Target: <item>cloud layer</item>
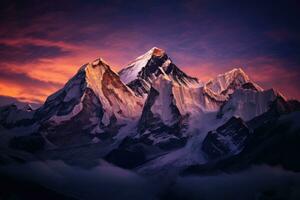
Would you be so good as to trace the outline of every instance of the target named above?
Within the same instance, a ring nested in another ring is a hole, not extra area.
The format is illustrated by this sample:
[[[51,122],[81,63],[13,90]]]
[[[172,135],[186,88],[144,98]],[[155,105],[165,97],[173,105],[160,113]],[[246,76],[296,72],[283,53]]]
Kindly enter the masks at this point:
[[[278,168],[263,166],[255,166],[243,171],[229,174],[224,173],[208,176],[198,176],[194,175],[185,177],[170,176],[162,177],[144,177],[139,175],[134,172],[115,167],[103,162],[99,166],[89,169],[84,169],[74,166],[68,165],[61,161],[47,161],[43,162],[33,162],[22,164],[6,165],[0,167],[0,178],[4,176],[20,181],[24,181],[28,184],[37,184],[66,196],[78,199],[150,199],[154,200],[165,199],[204,199],[202,200],[239,199],[251,200],[258,199],[284,199],[295,200],[300,198],[300,174]],[[19,191],[19,188],[10,188],[11,191]],[[0,184],[6,185],[6,183],[0,179]],[[39,191],[30,191],[34,195]],[[7,191],[1,191],[0,196]],[[14,192],[14,197],[18,194]]]

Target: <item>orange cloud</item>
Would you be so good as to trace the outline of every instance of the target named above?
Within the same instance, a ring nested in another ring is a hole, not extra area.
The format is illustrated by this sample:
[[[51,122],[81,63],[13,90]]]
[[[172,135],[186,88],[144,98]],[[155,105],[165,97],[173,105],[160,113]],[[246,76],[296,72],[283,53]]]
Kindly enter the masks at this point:
[[[62,42],[53,42],[44,40],[28,39],[17,40],[0,40],[0,43],[16,47],[17,46],[21,46],[26,44],[48,46],[57,46],[65,50],[70,50],[71,54],[53,57],[54,58],[38,58],[28,62],[24,62],[16,60],[12,63],[0,63],[2,72],[0,75],[0,95],[15,97],[23,101],[36,102],[42,102],[52,93],[59,89],[78,71],[79,67],[88,62],[90,62],[100,57],[104,58],[111,66],[113,70],[118,71],[125,61],[121,59],[126,56],[120,56],[120,50],[102,50],[95,47],[77,46]],[[111,60],[116,62],[110,62]],[[25,78],[27,80],[21,80]]]
[[[33,103],[39,103],[39,104],[44,102],[46,96],[56,91],[57,90],[55,87],[51,88],[41,88],[35,87],[33,88],[29,88],[20,84],[16,84],[0,80],[0,95],[3,95],[12,97],[16,98],[21,101]]]

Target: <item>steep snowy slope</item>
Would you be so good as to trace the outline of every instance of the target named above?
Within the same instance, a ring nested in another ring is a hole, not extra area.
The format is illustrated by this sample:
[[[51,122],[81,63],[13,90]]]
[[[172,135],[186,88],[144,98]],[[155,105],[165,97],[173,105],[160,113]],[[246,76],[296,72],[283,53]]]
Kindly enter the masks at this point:
[[[74,128],[74,126],[81,125],[80,130],[84,129],[93,134],[101,133],[105,132],[105,128],[110,127],[117,124],[121,124],[127,121],[136,119],[140,116],[142,107],[142,101],[139,97],[135,96],[131,89],[124,85],[117,74],[112,71],[108,65],[102,59],[98,59],[93,62],[82,66],[75,76],[59,91],[48,97],[45,103],[36,113],[35,118],[42,122],[42,124],[51,123],[42,127],[48,127],[58,126],[60,131],[56,130],[53,135],[66,130],[63,129],[72,129],[72,123]]]
[[[236,69],[219,76],[214,80],[220,80],[214,83],[215,87],[211,87],[210,82],[203,87],[188,87],[175,81],[165,73],[161,74],[156,80],[154,80],[144,108],[141,122],[143,127],[150,125],[153,120],[157,122],[158,121],[163,124],[169,126],[178,122],[183,117],[188,118],[192,120],[200,118],[208,113],[215,113],[219,112],[219,116],[223,115],[227,117],[226,121],[234,115],[247,119],[249,119],[261,114],[268,109],[268,102],[274,100],[276,95],[271,92],[264,91],[258,86],[250,81],[247,75],[240,69]],[[221,93],[225,90],[227,91],[226,96]],[[236,107],[235,112],[232,111],[231,107]],[[253,110],[252,104],[258,107]],[[217,86],[223,89],[221,90],[216,90]],[[244,108],[241,104],[245,104]]]
[[[120,77],[122,81],[130,87],[137,94],[142,96],[150,92],[151,84],[160,74],[165,74],[172,80],[176,82],[181,85],[189,87],[198,87],[202,85],[197,79],[189,76],[180,70],[177,66],[173,64],[171,60],[165,52],[164,50],[154,47],[143,55],[137,58],[127,66],[119,72]]]
[[[139,121],[138,128],[143,137],[146,137],[154,143],[160,143],[157,141],[166,141],[172,138],[177,136],[181,136],[181,130],[184,125],[184,114],[181,114],[176,105],[173,93],[173,82],[166,76],[161,75],[153,83],[146,101],[143,110],[141,117]]]
[[[140,133],[151,136],[151,140],[158,140],[158,135],[163,135],[164,138],[185,137],[187,128],[193,126],[198,126],[193,124],[193,120],[198,119],[209,113],[216,113],[219,109],[222,103],[217,101],[206,94],[203,87],[197,88],[190,88],[179,84],[171,79],[166,75],[160,75],[152,84],[151,89],[144,106],[141,118],[138,125]],[[153,138],[153,134],[157,136],[156,138]]]
[[[175,103],[173,95],[172,90],[173,85],[170,79],[169,80],[167,76],[158,76],[160,77],[156,80],[155,80],[152,86],[153,91],[156,90],[157,93],[158,91],[158,96],[156,96],[156,98],[151,108],[151,112],[155,115],[155,114],[159,116],[164,124],[169,125],[176,123],[176,120],[180,114],[178,109],[176,108],[174,103]],[[151,95],[155,93],[153,92],[153,93]]]
[[[139,73],[141,72],[144,67],[145,67],[152,57],[156,57],[161,59],[162,63],[163,62],[168,59],[164,58],[161,58],[164,56],[165,52],[161,49],[159,49],[155,47],[154,47],[144,54],[138,57],[126,67],[119,72],[120,77],[122,81],[126,84],[127,84],[138,78]],[[157,68],[159,67],[158,65]]]
[[[222,75],[218,75],[219,79],[227,78],[225,82],[220,84],[224,90],[216,91],[212,91],[209,87],[191,88],[185,87],[174,82],[162,75],[157,78],[153,83],[144,108],[140,124],[142,136],[150,135],[146,138],[156,144],[160,142],[163,134],[165,141],[171,140],[175,137],[178,140],[186,138],[185,147],[173,151],[149,162],[144,165],[138,170],[143,173],[150,173],[160,171],[176,165],[178,168],[195,163],[204,163],[209,161],[210,157],[228,156],[239,153],[243,148],[250,134],[250,131],[244,121],[249,120],[266,112],[270,109],[270,105],[281,95],[273,90],[264,90],[251,81],[245,73],[240,69],[235,69]],[[175,125],[169,122],[177,123]],[[203,140],[205,142],[202,146]],[[208,152],[206,155],[204,151]]]
[[[271,102],[274,101],[277,96],[281,96],[277,92],[272,89],[268,90],[264,90],[250,79],[246,73],[240,68],[234,68],[234,69],[223,74],[218,75],[217,77],[207,82],[204,87],[207,95],[213,98],[223,102],[219,112],[219,117],[223,117],[224,122],[228,120],[233,116],[241,117],[244,120],[249,120],[267,111]]]
[[[269,141],[267,137],[265,137],[265,130],[267,133],[268,137],[273,137],[271,132],[268,129],[274,130],[282,135],[282,139],[286,140],[288,136],[285,133],[293,129],[297,134],[297,129],[299,129],[297,118],[291,123],[282,124],[278,130],[274,128],[279,118],[283,117],[291,113],[299,113],[300,107],[300,103],[297,101],[287,101],[279,96],[271,104],[267,112],[264,113],[247,122],[239,118],[233,117],[224,123],[220,123],[215,126],[211,126],[211,129],[207,129],[207,133],[193,136],[187,140],[187,144],[182,148],[180,148],[157,157],[158,158],[153,159],[137,168],[138,172],[145,174],[163,174],[177,172],[188,166],[197,166],[195,167],[191,167],[192,170],[197,170],[205,173],[208,170],[214,170],[214,165],[221,159],[228,160],[223,163],[220,163],[220,167],[230,167],[230,164],[237,164],[243,166],[243,163],[235,162],[231,163],[230,159],[239,159],[239,154],[249,147],[249,142],[253,141],[251,145],[251,151],[247,150],[247,154],[243,159],[247,162],[252,159],[257,159],[250,154],[256,151],[260,152],[263,158],[264,153],[264,144],[260,144],[260,140],[264,140],[265,145],[272,145],[272,142],[276,142],[280,146],[280,140],[274,141]],[[270,155],[270,162],[272,162],[272,152],[277,150],[268,147]],[[290,163],[296,157],[289,157]],[[257,145],[262,145],[263,147],[257,149]],[[293,147],[287,151],[293,151]],[[278,147],[281,149],[285,149],[285,147]],[[215,121],[216,124],[221,121]]]
[[[275,90],[271,89],[270,90],[258,91],[246,89],[237,89],[230,97],[228,101],[224,104],[220,110],[219,115],[220,116],[226,121],[232,117],[232,116],[236,116],[240,117],[244,120],[246,121],[250,120],[255,117],[260,115],[267,111],[270,107],[270,104],[277,98],[275,97],[281,96]]]
[[[164,73],[154,80],[144,108],[142,117],[140,123],[141,130],[146,131],[148,126],[150,132],[160,126],[165,126],[170,127],[184,119],[190,121],[198,121],[196,125],[201,126],[199,119],[201,119],[208,113],[215,113],[219,112],[219,117],[222,116],[224,123],[233,116],[240,117],[246,121],[267,111],[269,107],[269,103],[275,99],[276,95],[272,90],[268,91],[264,91],[249,79],[247,75],[240,69],[234,69],[222,75],[220,75],[213,81],[208,82],[204,87],[187,87],[184,85],[177,82],[165,73]]]
[[[119,119],[126,118],[134,118],[139,116],[142,105],[141,100],[135,96],[131,90],[121,82],[119,78],[101,58],[91,63],[87,64],[81,67],[77,74],[60,90],[47,98],[46,102],[41,109],[39,109],[37,114],[41,114],[45,118],[58,123],[69,120],[80,112],[83,107],[83,100],[89,96],[94,96],[98,99],[98,103],[103,111],[103,116],[101,120],[104,125],[109,124],[110,118],[114,116]]]

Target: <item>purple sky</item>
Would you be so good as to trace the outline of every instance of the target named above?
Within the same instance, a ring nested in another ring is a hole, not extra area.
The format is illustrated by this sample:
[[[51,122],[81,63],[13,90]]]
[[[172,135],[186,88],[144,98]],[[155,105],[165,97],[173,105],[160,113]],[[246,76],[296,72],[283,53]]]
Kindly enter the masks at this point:
[[[104,58],[111,65],[114,70],[119,70],[136,57],[155,46],[165,49],[168,54],[177,65],[189,74],[205,81],[234,67],[242,67],[250,77],[264,88],[274,87],[289,98],[300,98],[299,84],[300,80],[300,4],[296,1],[242,1],[197,1],[193,0],[175,1],[123,1],[117,0],[95,1],[10,1],[0,1],[0,95],[13,97],[23,101],[40,102],[44,101],[47,96],[61,87],[77,70],[81,65],[100,57]]]

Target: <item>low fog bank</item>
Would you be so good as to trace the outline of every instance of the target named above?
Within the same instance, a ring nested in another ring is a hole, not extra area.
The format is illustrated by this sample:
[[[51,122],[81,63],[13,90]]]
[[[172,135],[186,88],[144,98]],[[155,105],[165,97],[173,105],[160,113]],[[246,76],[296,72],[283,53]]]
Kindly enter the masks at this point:
[[[26,180],[43,186],[64,195],[78,199],[178,199],[197,199],[202,200],[227,199],[236,200],[273,199],[300,199],[300,173],[296,173],[276,168],[265,166],[256,166],[244,171],[232,174],[223,174],[211,176],[197,176],[175,177],[171,180],[163,180],[163,178],[143,177],[133,172],[115,167],[103,162],[97,167],[90,169],[84,169],[68,165],[61,161],[49,161],[47,162],[33,162],[24,164],[14,165],[0,166],[0,183],[3,175],[12,177],[15,179]]]
[[[223,174],[211,176],[195,176],[179,177],[174,185],[170,188],[166,197],[168,199],[190,199],[213,200],[222,199],[241,200],[239,199],[247,200],[266,199],[271,200],[287,199],[300,200],[300,173],[296,173],[273,167],[265,166],[256,166],[241,172],[229,174]]]
[[[115,167],[103,162],[97,167],[90,169],[83,169],[78,167],[70,166],[61,161],[49,161],[47,162],[33,162],[19,165],[1,166],[0,169],[0,177],[4,175],[12,177],[15,179],[19,179],[33,182],[60,193],[78,199],[100,199],[151,199],[149,194],[153,193],[147,181],[132,172]]]

